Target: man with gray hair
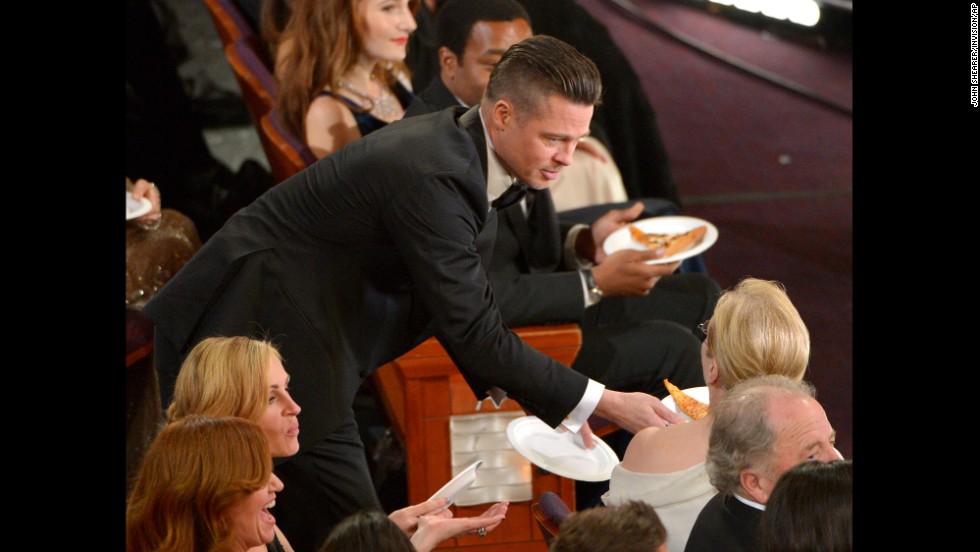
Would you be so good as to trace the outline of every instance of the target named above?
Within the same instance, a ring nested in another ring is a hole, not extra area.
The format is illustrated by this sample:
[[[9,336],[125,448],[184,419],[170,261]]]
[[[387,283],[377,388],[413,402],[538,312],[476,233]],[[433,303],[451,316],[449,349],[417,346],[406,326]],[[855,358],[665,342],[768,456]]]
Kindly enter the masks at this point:
[[[733,387],[711,410],[714,420],[710,434],[706,465],[710,481],[720,492],[706,504],[695,521],[684,552],[750,552],[758,550],[758,533],[761,516],[768,498],[780,475],[791,467],[808,460],[831,461],[841,459],[834,446],[836,435],[822,407],[816,400],[813,386],[806,382],[798,382],[784,376],[772,375],[752,378]]]

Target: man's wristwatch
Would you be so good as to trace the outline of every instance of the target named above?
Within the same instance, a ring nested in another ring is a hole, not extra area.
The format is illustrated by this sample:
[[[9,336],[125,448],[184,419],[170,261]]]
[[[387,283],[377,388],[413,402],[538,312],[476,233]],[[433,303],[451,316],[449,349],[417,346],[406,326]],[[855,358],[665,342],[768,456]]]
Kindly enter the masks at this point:
[[[583,269],[582,273],[584,277],[589,298],[589,302],[593,304],[602,299],[603,293],[596,283],[593,275],[591,269]]]

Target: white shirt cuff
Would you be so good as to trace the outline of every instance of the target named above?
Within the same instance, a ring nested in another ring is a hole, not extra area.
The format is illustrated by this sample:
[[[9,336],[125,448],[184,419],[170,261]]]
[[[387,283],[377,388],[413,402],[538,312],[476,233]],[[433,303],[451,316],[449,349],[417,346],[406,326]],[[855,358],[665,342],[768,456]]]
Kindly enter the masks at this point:
[[[600,399],[605,388],[604,385],[589,378],[587,387],[581,400],[571,413],[568,414],[561,424],[564,427],[570,432],[577,433],[586,422],[595,409]]]
[[[589,260],[580,258],[577,254],[575,247],[578,234],[585,229],[589,229],[589,226],[584,224],[576,224],[569,231],[564,242],[563,251],[563,261],[566,268],[575,270],[587,268],[590,268],[595,265]]]

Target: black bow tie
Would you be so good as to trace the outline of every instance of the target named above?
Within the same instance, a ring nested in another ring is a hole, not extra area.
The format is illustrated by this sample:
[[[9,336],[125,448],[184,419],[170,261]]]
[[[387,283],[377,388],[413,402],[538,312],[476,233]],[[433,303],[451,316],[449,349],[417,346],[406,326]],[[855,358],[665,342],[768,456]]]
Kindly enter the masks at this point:
[[[496,199],[492,201],[491,206],[496,209],[503,209],[521,200],[528,191],[529,187],[527,184],[516,180],[507,190]]]

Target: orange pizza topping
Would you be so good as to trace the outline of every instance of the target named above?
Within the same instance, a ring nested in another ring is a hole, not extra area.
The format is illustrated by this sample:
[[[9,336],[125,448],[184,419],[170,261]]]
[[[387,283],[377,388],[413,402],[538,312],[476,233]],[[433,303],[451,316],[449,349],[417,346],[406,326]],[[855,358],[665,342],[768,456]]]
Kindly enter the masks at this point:
[[[664,384],[680,410],[686,414],[694,420],[702,419],[707,413],[709,405],[696,399],[677,387],[664,378]]]

